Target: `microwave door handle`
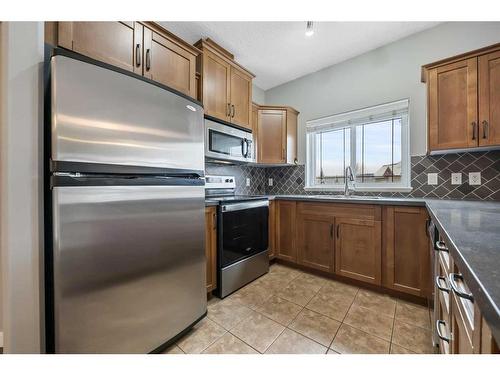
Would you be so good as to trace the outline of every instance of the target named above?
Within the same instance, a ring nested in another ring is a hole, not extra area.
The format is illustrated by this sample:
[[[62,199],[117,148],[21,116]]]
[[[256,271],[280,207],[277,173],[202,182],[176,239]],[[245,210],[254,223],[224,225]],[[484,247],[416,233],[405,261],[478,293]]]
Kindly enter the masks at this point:
[[[246,149],[244,155],[245,158],[248,158],[249,150],[249,140],[245,138],[244,140],[246,145]]]

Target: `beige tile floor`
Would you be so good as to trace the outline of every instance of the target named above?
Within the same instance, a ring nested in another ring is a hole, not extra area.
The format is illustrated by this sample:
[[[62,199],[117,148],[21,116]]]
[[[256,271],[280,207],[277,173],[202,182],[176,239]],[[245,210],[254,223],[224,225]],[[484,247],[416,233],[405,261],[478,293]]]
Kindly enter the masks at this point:
[[[425,307],[336,281],[327,279],[281,265],[275,264],[270,267],[270,272],[223,300],[214,297],[209,300],[207,316],[188,333],[164,352],[171,354],[194,353],[227,354],[257,354],[261,353],[290,354],[384,353],[399,354],[432,353],[429,310]]]

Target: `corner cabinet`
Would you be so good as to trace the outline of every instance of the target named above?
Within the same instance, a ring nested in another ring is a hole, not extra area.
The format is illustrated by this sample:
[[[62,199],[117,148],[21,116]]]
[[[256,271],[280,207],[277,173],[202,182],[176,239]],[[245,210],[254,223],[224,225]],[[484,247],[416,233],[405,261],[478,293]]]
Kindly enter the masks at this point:
[[[466,149],[470,150],[483,148],[500,146],[500,44],[488,47],[426,65],[422,67],[422,81],[427,82],[428,128],[428,151],[432,153]]]
[[[276,244],[275,255],[277,258],[292,262],[297,262],[297,256],[295,243],[296,217],[296,202],[292,201],[278,201],[276,205]]]
[[[217,212],[216,207],[205,207],[205,243],[206,265],[206,281],[207,293],[211,292],[216,289],[217,285],[216,267],[217,257]]]
[[[192,97],[196,97],[196,58],[200,51],[153,22],[58,22],[56,36],[52,42],[59,46],[92,58],[135,73],[170,87]]]
[[[297,164],[297,124],[299,112],[290,107],[276,106],[259,106],[258,110],[257,133],[257,162],[265,164]]]
[[[252,82],[254,75],[243,67],[234,61],[234,56],[210,39],[202,39],[195,44],[202,52],[198,59],[198,68],[201,74],[201,87],[199,100],[203,102],[205,114],[241,127],[252,130]]]
[[[429,246],[429,240],[427,232],[427,225],[428,215],[425,207],[392,206],[383,208],[383,239],[384,249],[383,253],[384,261],[384,276],[383,285],[391,289],[422,297],[431,297],[431,276]]]

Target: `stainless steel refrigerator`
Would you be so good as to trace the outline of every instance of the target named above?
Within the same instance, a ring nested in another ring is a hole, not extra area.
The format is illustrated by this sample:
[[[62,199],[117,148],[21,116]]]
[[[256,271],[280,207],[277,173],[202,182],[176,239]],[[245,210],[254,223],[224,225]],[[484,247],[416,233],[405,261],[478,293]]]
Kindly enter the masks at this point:
[[[50,117],[47,129],[49,141],[47,203],[51,212],[47,217],[46,284],[47,351],[59,353],[146,353],[159,350],[206,314],[206,302],[204,236],[204,177],[203,109],[199,103],[179,93],[132,74],[63,50],[55,50],[50,60]]]

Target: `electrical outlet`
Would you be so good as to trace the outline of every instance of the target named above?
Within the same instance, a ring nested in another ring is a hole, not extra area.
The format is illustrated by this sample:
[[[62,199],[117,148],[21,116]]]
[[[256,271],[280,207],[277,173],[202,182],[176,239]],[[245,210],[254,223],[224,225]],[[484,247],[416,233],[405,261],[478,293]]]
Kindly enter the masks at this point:
[[[470,172],[469,175],[469,185],[481,185],[481,172]]]
[[[250,178],[246,178],[246,186],[249,187],[250,185]]]
[[[268,181],[268,186],[273,186],[273,178],[269,178]]]
[[[458,185],[462,184],[462,174],[460,173],[452,173],[451,176],[451,185]]]
[[[438,173],[428,173],[427,176],[427,184],[430,185],[437,185],[438,183]]]

